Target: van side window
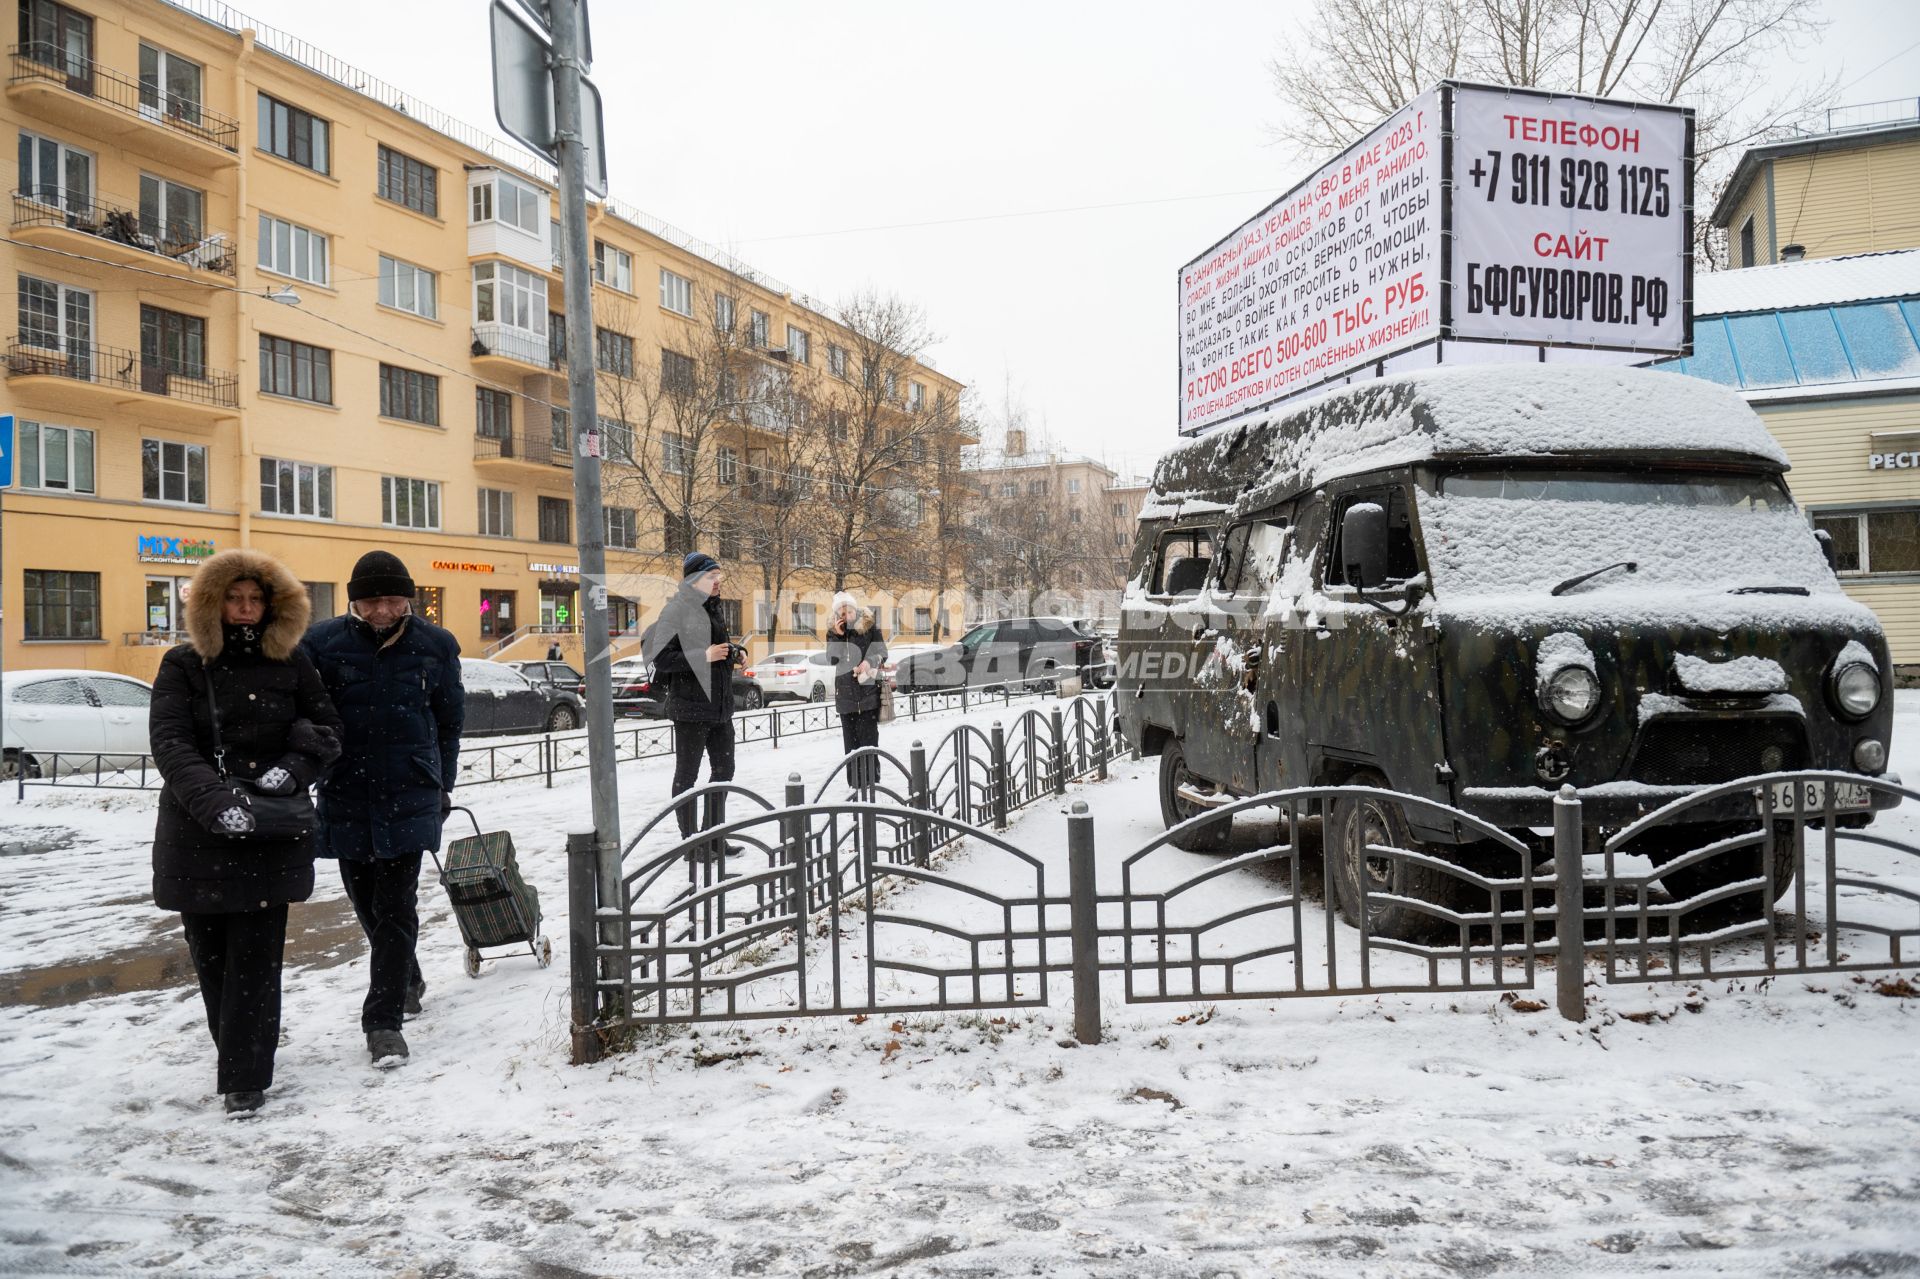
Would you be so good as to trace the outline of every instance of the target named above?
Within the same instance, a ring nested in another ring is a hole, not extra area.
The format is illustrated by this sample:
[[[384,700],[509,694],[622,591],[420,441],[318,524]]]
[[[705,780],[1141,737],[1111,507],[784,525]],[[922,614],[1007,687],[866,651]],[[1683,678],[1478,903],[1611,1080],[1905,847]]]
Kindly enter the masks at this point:
[[[1410,506],[1407,491],[1401,487],[1357,492],[1346,495],[1339,501],[1329,533],[1330,549],[1324,573],[1324,582],[1328,585],[1347,585],[1341,539],[1345,513],[1352,506],[1363,503],[1376,503],[1388,512],[1388,564],[1386,580],[1376,585],[1386,588],[1396,587],[1422,572],[1410,520]]]
[[[1228,530],[1223,540],[1217,564],[1216,589],[1224,593],[1264,595],[1276,580],[1280,556],[1285,542],[1288,524],[1285,517],[1239,524]]]
[[[1152,581],[1152,593],[1160,595],[1189,595],[1197,593],[1206,580],[1214,554],[1212,536],[1208,530],[1187,529],[1170,531],[1164,534],[1156,551],[1155,570]]]

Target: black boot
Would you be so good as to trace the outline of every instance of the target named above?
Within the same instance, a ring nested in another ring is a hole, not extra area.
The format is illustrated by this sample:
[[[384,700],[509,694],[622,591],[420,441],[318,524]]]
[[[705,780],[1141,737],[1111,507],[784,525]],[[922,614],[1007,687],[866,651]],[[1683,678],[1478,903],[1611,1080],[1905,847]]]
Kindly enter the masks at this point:
[[[707,831],[726,824],[726,795],[722,793],[705,795],[705,811],[702,829]],[[745,850],[742,846],[722,840],[715,840],[708,854],[716,859],[741,855]]]
[[[699,828],[697,808],[694,799],[679,800],[675,811],[675,816],[681,836],[685,839],[695,834]]]

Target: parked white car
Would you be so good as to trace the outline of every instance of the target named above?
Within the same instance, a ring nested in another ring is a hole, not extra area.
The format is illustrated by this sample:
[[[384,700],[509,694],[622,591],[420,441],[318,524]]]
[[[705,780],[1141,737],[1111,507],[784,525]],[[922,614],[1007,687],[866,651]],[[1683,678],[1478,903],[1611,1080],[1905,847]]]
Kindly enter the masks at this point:
[[[899,661],[920,653],[933,651],[946,647],[946,645],[930,643],[917,643],[895,644],[889,643],[887,660],[882,664],[882,675],[890,685],[896,681],[896,668]]]
[[[96,671],[55,669],[7,672],[0,684],[0,776],[13,781],[23,769],[29,778],[60,772],[93,771],[102,761],[107,768],[133,766],[150,751],[148,720],[152,689],[148,683],[126,676]]]
[[[791,698],[803,701],[823,702],[831,698],[835,673],[831,659],[824,649],[814,650],[788,650],[772,654],[749,667],[744,674],[757,685],[768,700],[778,697]]]

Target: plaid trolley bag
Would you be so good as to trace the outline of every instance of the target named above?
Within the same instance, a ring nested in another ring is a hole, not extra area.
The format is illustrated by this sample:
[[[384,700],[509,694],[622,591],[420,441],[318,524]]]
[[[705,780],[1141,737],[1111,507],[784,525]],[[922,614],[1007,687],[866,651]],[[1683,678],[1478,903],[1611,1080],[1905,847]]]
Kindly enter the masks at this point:
[[[446,891],[466,947],[465,970],[470,977],[478,977],[484,948],[526,945],[540,967],[551,964],[551,941],[539,932],[541,914],[537,890],[525,881],[518,867],[511,835],[508,831],[482,832],[472,810],[459,806],[451,811],[464,813],[473,824],[475,835],[449,841],[444,862],[433,855],[441,884]]]

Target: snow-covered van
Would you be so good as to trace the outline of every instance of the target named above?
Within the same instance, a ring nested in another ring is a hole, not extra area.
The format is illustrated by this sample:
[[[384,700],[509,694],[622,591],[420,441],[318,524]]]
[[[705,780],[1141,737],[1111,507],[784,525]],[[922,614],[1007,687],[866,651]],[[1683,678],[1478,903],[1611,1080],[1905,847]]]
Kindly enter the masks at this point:
[[[1122,618],[1116,710],[1130,739],[1160,758],[1162,816],[1170,826],[1235,797],[1298,786],[1344,784],[1385,788],[1440,801],[1515,833],[1552,827],[1552,796],[1565,783],[1577,788],[1588,824],[1615,831],[1652,808],[1720,782],[1808,767],[1884,776],[1892,714],[1889,652],[1876,615],[1842,593],[1825,547],[1787,492],[1787,458],[1743,400],[1717,385],[1662,371],[1536,366],[1440,369],[1356,385],[1198,437],[1163,456],[1141,515]],[[1471,865],[1476,853],[1452,820],[1360,796],[1336,803],[1325,835],[1329,877],[1343,914],[1355,919],[1362,873],[1381,891],[1430,899],[1458,882],[1401,860],[1364,856],[1369,842],[1416,847]],[[1642,850],[1658,865],[1713,837],[1712,822],[1753,821],[1753,800],[1741,793],[1688,814],[1699,824],[1649,838]],[[1760,873],[1751,850],[1676,869],[1666,885],[1681,897]],[[1368,924],[1385,935],[1419,933],[1428,916],[1387,906],[1370,910]],[[1849,823],[1866,823],[1874,802],[1865,789],[1837,788]],[[1181,834],[1185,847],[1222,847],[1228,824],[1220,820]],[[1776,885],[1792,874],[1790,841],[1775,840]]]

